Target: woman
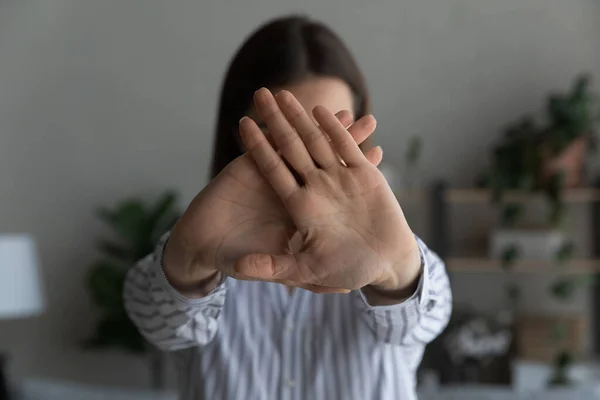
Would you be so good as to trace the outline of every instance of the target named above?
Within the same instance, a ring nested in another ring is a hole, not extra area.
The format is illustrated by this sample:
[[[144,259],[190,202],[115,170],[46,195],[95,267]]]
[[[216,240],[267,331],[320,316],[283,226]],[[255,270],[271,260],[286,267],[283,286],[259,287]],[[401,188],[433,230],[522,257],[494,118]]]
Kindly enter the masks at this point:
[[[368,96],[362,76],[346,47],[327,27],[304,18],[292,17],[272,21],[253,34],[235,56],[226,77],[220,106],[211,182],[196,197],[171,232],[151,255],[136,265],[128,275],[124,292],[127,311],[144,336],[162,349],[179,351],[182,399],[415,399],[415,373],[426,344],[439,334],[451,314],[451,293],[443,263],[412,233],[391,190],[376,167],[383,155],[377,146],[363,154],[358,147],[375,129],[375,120],[368,114]]]

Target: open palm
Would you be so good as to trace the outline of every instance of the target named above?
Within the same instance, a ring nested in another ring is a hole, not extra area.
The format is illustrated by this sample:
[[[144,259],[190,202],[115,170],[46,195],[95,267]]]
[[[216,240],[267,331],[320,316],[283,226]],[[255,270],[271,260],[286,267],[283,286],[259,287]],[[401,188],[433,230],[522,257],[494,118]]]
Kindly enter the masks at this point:
[[[237,259],[250,253],[285,253],[289,251],[289,240],[296,231],[294,223],[284,205],[250,155],[246,153],[233,161],[197,195],[173,230],[172,237],[181,245],[195,254],[195,264],[220,270],[231,276],[236,276],[233,266]],[[365,120],[360,120],[351,125],[349,129],[354,139],[359,143],[365,140],[375,129]],[[341,112],[337,116],[341,124],[348,125],[353,121],[350,112]],[[378,151],[371,151],[366,156],[377,165],[382,159]],[[188,271],[192,276],[194,271]]]
[[[295,254],[267,252],[244,256],[237,262],[237,272],[250,278],[271,280],[296,286],[313,285],[351,290],[370,285],[397,288],[409,283],[415,276],[419,254],[415,238],[407,224],[399,204],[382,174],[367,160],[342,124],[323,107],[316,107],[313,113],[322,130],[315,124],[290,92],[281,92],[275,99],[267,89],[257,93],[256,101],[261,110],[261,117],[267,124],[282,155],[277,153],[261,133],[254,121],[247,118],[241,122],[242,137],[263,175],[267,178],[286,208],[303,240],[303,248]],[[286,159],[294,170],[302,177],[302,183],[297,182],[282,157]],[[333,146],[328,145],[327,136],[331,139]],[[337,152],[344,162],[338,162]]]

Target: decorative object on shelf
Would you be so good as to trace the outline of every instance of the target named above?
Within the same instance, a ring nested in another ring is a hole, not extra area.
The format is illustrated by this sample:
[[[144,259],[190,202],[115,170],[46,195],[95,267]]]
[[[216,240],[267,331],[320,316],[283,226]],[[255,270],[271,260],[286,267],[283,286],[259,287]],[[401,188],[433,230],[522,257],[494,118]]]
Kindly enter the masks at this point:
[[[34,239],[26,235],[0,235],[0,319],[12,319],[36,316],[44,312],[44,299],[39,271],[39,263]],[[8,359],[0,353],[0,400],[9,400],[9,387],[3,363]]]
[[[423,375],[428,371],[436,371],[442,384],[471,383],[478,383],[509,384],[511,376],[510,365],[511,354],[513,347],[513,321],[510,313],[502,312],[494,316],[483,315],[473,311],[459,310],[455,311],[448,326],[439,338],[429,345],[426,351],[421,371]]]
[[[506,328],[498,330],[494,330],[490,321],[482,317],[478,317],[471,320],[453,331],[448,337],[446,341],[447,349],[452,359],[455,364],[461,364],[470,359],[480,362],[484,362],[489,359],[506,353],[509,349],[512,337],[510,330]]]
[[[176,195],[169,191],[160,196],[156,202],[149,204],[139,199],[127,199],[112,209],[100,209],[98,215],[113,232],[114,238],[110,240],[101,239],[98,243],[98,247],[102,254],[101,258],[91,265],[86,282],[87,287],[98,314],[95,332],[85,343],[85,348],[94,349],[113,347],[120,348],[136,354],[147,354],[150,358],[151,383],[155,389],[163,389],[164,362],[162,353],[148,343],[141,335],[127,315],[124,307],[122,291],[127,271],[135,262],[152,253],[156,244],[164,233],[170,229],[180,215],[176,207]]]
[[[522,259],[529,260],[552,261],[565,251],[565,244],[568,242],[564,234],[558,230],[530,229],[498,229],[493,232],[490,242],[490,252],[492,258],[507,261],[507,258],[512,258],[512,255],[507,255],[507,251],[516,252],[516,256]]]

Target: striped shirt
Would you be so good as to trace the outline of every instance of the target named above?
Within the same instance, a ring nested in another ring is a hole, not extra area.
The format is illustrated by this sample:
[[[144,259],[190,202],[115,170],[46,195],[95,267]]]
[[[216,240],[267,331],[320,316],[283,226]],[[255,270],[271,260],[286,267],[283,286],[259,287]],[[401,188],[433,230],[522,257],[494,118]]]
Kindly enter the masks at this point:
[[[144,336],[161,349],[175,351],[180,373],[181,399],[286,400],[416,399],[416,370],[421,360],[425,345],[440,333],[450,318],[452,302],[449,283],[443,262],[419,240],[423,269],[418,288],[412,297],[399,304],[388,306],[371,306],[360,290],[346,294],[317,294],[296,288],[291,295],[285,286],[273,283],[245,281],[224,278],[214,291],[202,298],[188,299],[171,287],[163,274],[161,264],[164,239],[154,253],[141,261],[128,273],[124,290],[125,305],[129,315]]]

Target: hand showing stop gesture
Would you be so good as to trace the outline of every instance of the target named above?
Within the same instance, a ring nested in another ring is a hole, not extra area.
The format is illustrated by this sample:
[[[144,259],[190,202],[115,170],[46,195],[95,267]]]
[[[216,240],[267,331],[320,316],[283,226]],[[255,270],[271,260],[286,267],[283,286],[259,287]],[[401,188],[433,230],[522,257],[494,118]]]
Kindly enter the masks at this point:
[[[404,289],[415,281],[420,269],[420,253],[414,236],[393,193],[382,174],[364,155],[348,131],[331,112],[322,107],[316,107],[313,112],[315,123],[290,92],[282,91],[275,98],[268,89],[260,89],[255,96],[256,109],[268,128],[278,152],[251,118],[243,118],[240,122],[240,133],[250,155],[283,204],[302,240],[301,250],[295,253],[251,253],[240,257],[235,264],[235,277],[272,281],[300,287],[314,286],[352,290],[371,285],[391,290]],[[297,182],[290,168],[299,174],[303,182]]]

